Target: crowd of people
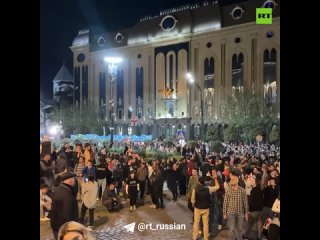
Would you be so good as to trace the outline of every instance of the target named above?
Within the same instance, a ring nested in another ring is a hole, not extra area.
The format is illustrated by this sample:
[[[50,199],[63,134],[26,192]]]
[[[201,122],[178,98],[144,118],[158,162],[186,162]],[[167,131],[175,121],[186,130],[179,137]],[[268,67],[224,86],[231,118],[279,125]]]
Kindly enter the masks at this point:
[[[174,145],[159,141],[155,141],[152,145],[137,145],[136,148],[145,148],[148,152],[152,146],[166,152],[180,152],[180,159],[152,159],[147,161],[142,157],[134,153],[132,146],[127,147],[120,153],[109,153],[107,147],[88,143],[78,143],[74,146],[65,143],[59,152],[45,150],[45,143],[41,149],[40,160],[40,221],[49,221],[56,240],[58,239],[59,231],[62,226],[68,222],[73,221],[86,225],[84,221],[87,209],[89,213],[88,231],[94,229],[94,213],[98,200],[110,211],[121,211],[124,207],[121,203],[121,199],[129,199],[130,204],[129,211],[133,212],[137,210],[137,198],[144,200],[146,194],[150,195],[152,203],[150,207],[157,209],[164,209],[163,192],[165,181],[172,194],[172,201],[177,201],[179,197],[186,196],[187,200],[187,207],[193,212],[193,219],[189,219],[193,225],[193,236],[194,240],[200,235],[206,240],[210,235],[214,237],[223,229],[228,229],[229,239],[270,239],[279,239],[280,223],[280,147],[267,144],[224,144],[224,149],[221,153],[209,152],[210,145],[206,143],[199,143],[192,146]]]

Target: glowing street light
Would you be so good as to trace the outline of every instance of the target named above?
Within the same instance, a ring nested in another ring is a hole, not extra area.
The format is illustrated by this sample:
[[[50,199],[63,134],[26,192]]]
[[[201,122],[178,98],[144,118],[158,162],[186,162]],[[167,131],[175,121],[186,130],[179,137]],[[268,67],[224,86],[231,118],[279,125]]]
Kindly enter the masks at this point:
[[[49,133],[52,135],[56,135],[58,132],[58,126],[53,126],[49,129]]]
[[[203,130],[204,122],[204,117],[203,100],[203,95],[201,87],[196,83],[194,78],[192,74],[188,72],[187,74],[186,72],[186,77],[188,82],[191,84],[192,84],[196,85],[200,92],[201,96],[201,120],[200,137],[201,141],[204,141],[203,133],[204,129]]]
[[[189,73],[186,73],[186,78],[188,79],[192,79],[194,77],[190,74],[192,73],[187,72]]]

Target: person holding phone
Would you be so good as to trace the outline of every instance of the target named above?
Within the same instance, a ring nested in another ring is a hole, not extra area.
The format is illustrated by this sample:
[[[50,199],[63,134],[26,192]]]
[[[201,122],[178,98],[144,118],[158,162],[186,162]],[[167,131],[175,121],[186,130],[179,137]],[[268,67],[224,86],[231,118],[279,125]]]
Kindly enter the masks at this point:
[[[89,209],[89,224],[88,229],[93,229],[94,216],[94,212],[96,205],[96,198],[98,191],[98,185],[96,181],[95,180],[95,176],[90,173],[87,178],[87,182],[83,183],[82,186],[82,200],[80,223],[84,224],[84,219],[87,209]]]

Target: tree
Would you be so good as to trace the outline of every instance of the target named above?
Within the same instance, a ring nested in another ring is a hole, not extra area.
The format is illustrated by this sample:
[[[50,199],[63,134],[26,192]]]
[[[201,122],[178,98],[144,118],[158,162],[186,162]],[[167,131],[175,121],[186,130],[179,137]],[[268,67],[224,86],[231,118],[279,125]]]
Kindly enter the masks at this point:
[[[207,132],[206,137],[206,141],[208,142],[221,141],[219,142],[223,141],[223,135],[222,128],[221,124],[215,124],[210,126],[209,125],[209,130]]]
[[[210,126],[208,131],[207,132],[206,137],[206,141],[212,143],[212,144],[210,147],[210,151],[215,151],[213,152],[221,153],[223,149],[222,143],[223,139],[223,134],[222,125],[220,124],[215,123],[215,124]]]
[[[68,136],[71,134],[79,134],[94,133],[99,135],[103,134],[104,121],[99,120],[98,116],[98,112],[96,110],[95,106],[91,104],[84,106],[80,111],[80,108],[75,108],[70,104],[59,108],[53,113],[52,120],[57,123],[61,123],[62,126],[65,132],[65,135]]]
[[[234,91],[232,96],[228,98],[226,106],[226,112],[229,119],[228,121],[229,125],[225,132],[225,141],[244,141],[248,143],[254,141],[257,135],[262,135],[267,142],[269,139],[269,134],[276,119],[276,108],[267,108],[263,102],[256,96],[250,91],[246,90],[242,91],[238,90]]]
[[[241,134],[242,130],[241,127],[235,124],[231,124],[227,126],[228,127],[224,129],[224,141],[229,142],[239,142],[243,139],[241,139]]]
[[[80,123],[80,130],[82,131],[77,133],[93,133],[101,135],[103,132],[103,125],[101,121],[99,121],[99,118],[98,113],[94,105],[90,104],[86,106],[83,106],[82,110],[80,112],[80,109],[76,109],[75,112],[80,115],[80,119],[79,117]]]
[[[223,150],[223,146],[221,141],[214,141],[212,144],[212,148],[209,150],[217,153],[221,153]]]
[[[279,143],[280,141],[280,127],[279,129],[278,125],[274,125],[270,133],[269,137],[269,141],[272,143]]]
[[[263,139],[265,139],[266,133],[266,129],[264,125],[262,124],[258,124],[260,125],[255,125],[249,132],[249,139],[251,140],[255,140],[256,136],[259,135],[263,136]]]

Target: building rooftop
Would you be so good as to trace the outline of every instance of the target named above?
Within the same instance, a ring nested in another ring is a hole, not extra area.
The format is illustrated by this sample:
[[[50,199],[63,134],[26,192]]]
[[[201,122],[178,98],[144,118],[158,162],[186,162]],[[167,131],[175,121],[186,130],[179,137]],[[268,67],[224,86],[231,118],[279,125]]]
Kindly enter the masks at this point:
[[[72,47],[90,46],[90,51],[97,51],[107,49],[111,49],[120,47],[161,41],[165,39],[187,36],[191,34],[217,30],[223,28],[256,21],[256,8],[270,7],[273,8],[273,18],[280,16],[280,0],[256,0],[232,1],[219,1],[214,0],[210,1],[206,0],[201,3],[187,4],[182,6],[160,11],[158,15],[153,15],[146,16],[130,28],[110,32],[106,32],[99,34],[90,33],[88,29],[80,30],[73,42]]]
[[[62,66],[54,78],[53,81],[62,81],[73,82],[73,78],[72,76],[66,67],[64,63],[63,64]]]

